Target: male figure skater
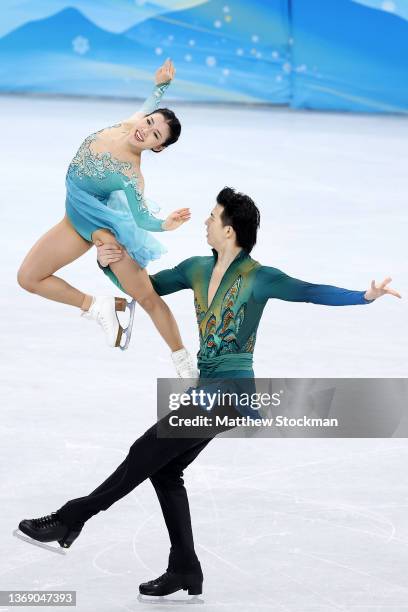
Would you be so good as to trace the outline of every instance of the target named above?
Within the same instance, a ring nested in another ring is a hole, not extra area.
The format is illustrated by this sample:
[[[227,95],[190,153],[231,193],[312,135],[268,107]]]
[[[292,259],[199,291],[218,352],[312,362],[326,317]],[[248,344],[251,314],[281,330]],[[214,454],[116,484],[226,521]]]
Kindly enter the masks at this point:
[[[151,276],[152,283],[159,295],[165,295],[184,289],[193,289],[200,340],[198,363],[201,379],[216,378],[254,378],[252,364],[257,328],[264,308],[269,298],[336,306],[367,304],[386,294],[401,297],[398,292],[387,286],[392,279],[387,278],[378,286],[373,280],[368,291],[353,291],[332,286],[309,283],[290,277],[280,270],[262,265],[251,258],[250,253],[256,241],[260,218],[258,209],[251,198],[226,187],[217,195],[217,202],[206,222],[207,240],[213,251],[211,256],[188,258],[173,268],[161,271]],[[195,595],[202,593],[203,574],[194,547],[188,499],[182,476],[185,468],[192,462],[212,438],[180,437],[157,437],[157,422],[132,444],[126,458],[108,478],[89,495],[68,501],[54,513],[37,519],[23,520],[19,526],[20,530],[35,540],[43,542],[58,541],[61,546],[68,548],[80,533],[86,521],[99,512],[108,508],[149,477],[158,496],[170,538],[171,545],[167,571],[158,578],[139,586],[141,594],[161,596],[183,589]],[[113,240],[112,244],[98,247],[98,258],[103,267],[128,255]],[[105,271],[116,284],[120,286],[110,269],[105,267]]]

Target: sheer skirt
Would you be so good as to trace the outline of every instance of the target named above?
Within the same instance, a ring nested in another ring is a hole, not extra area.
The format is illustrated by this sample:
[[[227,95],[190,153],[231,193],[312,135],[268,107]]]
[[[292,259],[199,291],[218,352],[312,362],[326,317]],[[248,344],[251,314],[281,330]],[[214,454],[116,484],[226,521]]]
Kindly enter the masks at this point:
[[[167,250],[150,232],[139,227],[136,223],[129,208],[126,197],[123,191],[114,191],[106,197],[94,195],[80,188],[68,174],[66,180],[67,193],[66,198],[66,211],[70,221],[78,233],[87,241],[91,241],[92,233],[100,228],[110,230],[117,240],[127,251],[130,256],[143,268],[147,266],[150,261],[160,258]]]

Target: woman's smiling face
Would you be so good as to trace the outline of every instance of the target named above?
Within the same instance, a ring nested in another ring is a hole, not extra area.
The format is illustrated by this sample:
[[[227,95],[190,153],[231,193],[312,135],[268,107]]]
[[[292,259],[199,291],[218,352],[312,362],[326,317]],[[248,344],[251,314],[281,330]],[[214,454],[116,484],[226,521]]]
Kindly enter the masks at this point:
[[[153,149],[158,151],[162,150],[164,144],[170,135],[170,128],[163,115],[159,112],[142,117],[142,118],[133,124],[129,134],[129,143],[134,146],[140,151],[149,149]]]

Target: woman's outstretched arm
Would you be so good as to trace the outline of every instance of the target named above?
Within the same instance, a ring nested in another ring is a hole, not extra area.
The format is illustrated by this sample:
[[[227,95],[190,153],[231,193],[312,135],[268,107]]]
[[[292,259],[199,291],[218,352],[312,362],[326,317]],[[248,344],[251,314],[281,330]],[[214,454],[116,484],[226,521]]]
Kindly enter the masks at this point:
[[[137,120],[146,115],[158,110],[161,101],[164,94],[174,77],[175,73],[175,69],[173,63],[170,59],[167,59],[161,67],[155,72],[155,85],[151,93],[138,111],[125,120],[125,122],[131,122]]]

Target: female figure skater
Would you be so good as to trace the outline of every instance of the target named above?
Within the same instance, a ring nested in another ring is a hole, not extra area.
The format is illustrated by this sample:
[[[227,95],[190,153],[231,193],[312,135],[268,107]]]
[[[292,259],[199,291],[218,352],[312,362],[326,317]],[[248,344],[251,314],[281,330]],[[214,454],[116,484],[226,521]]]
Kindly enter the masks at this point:
[[[163,220],[152,215],[143,196],[144,183],[140,168],[142,151],[149,149],[158,152],[177,141],[181,130],[180,122],[171,110],[158,108],[161,98],[174,76],[175,70],[172,61],[168,59],[156,72],[156,84],[151,96],[147,99],[140,111],[120,123],[92,134],[85,139],[68,168],[66,180],[66,216],[37,242],[26,256],[18,272],[18,283],[25,289],[46,298],[81,308],[85,316],[99,323],[105,332],[109,346],[127,347],[130,331],[129,325],[125,346],[121,346],[121,338],[124,331],[115,312],[130,306],[125,299],[85,294],[53,274],[87,252],[93,243],[102,243],[113,236],[119,249],[123,247],[130,256],[112,265],[112,270],[128,293],[143,307],[172,351],[172,358],[179,376],[195,378],[196,372],[191,357],[183,345],[177,324],[169,308],[154,290],[145,269],[148,262],[159,257],[167,250],[150,233],[176,229],[190,219],[190,208],[180,208]],[[126,197],[115,197],[114,192],[124,192]]]

